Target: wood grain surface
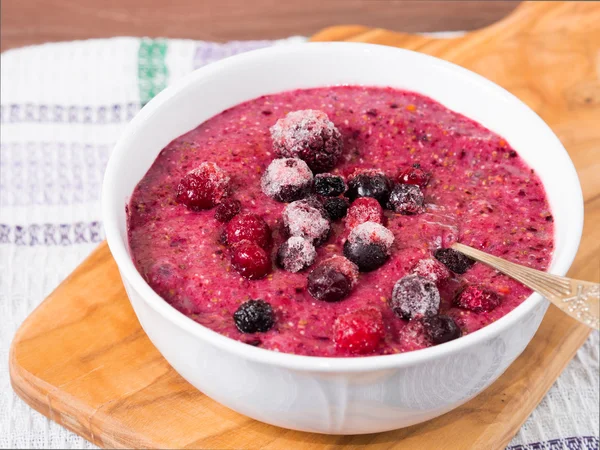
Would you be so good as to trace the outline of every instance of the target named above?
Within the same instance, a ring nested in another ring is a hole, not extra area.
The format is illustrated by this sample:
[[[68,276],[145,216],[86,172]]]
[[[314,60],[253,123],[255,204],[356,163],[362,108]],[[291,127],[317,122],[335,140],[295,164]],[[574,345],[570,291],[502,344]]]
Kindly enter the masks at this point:
[[[471,30],[489,25],[508,14],[520,2],[512,1],[484,1],[478,2],[436,1],[360,0],[203,0],[162,0],[2,0],[1,50],[43,42],[120,36],[143,36],[225,41],[229,40],[282,38],[292,35],[308,36],[325,27],[334,24],[357,23],[368,26],[378,26],[400,31],[413,32],[460,30]]]
[[[254,421],[217,404],[190,386],[166,363],[142,331],[126,297],[118,271],[105,243],[101,246],[37,308],[17,332],[10,353],[10,372],[13,388],[32,407],[98,445],[106,447],[187,448],[328,448],[368,446],[375,448],[433,448],[456,449],[502,449],[514,435],[588,336],[588,329],[551,307],[529,347],[490,388],[463,406],[430,422],[391,432],[359,436],[329,436],[290,431]],[[598,69],[600,50],[600,9],[597,4],[535,3],[522,5],[509,18],[486,29],[449,41],[425,38],[354,26],[330,28],[315,36],[317,40],[353,40],[403,46],[451,60],[480,73],[515,93],[531,106],[550,124],[567,148],[579,172],[586,202],[586,223],[581,247],[569,276],[598,281],[600,268],[600,227],[594,226],[600,219],[600,115],[600,80]]]

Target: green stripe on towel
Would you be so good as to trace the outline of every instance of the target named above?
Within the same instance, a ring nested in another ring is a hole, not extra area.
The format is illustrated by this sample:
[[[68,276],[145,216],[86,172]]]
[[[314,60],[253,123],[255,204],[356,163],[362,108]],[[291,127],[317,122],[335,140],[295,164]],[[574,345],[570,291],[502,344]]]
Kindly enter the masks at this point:
[[[143,106],[167,86],[168,72],[165,58],[167,51],[167,41],[163,39],[141,39],[138,54],[138,83],[141,105]]]

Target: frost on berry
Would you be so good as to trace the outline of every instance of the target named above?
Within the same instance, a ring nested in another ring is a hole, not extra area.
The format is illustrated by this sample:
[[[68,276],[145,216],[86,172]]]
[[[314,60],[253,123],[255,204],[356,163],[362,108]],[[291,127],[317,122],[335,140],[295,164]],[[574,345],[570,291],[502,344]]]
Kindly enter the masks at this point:
[[[183,204],[189,209],[195,211],[212,208],[221,202],[229,193],[229,185],[230,179],[223,170],[218,167],[215,163],[209,162],[203,162],[200,166],[187,173],[181,180],[177,188],[176,198],[178,202]]]
[[[292,236],[278,248],[277,259],[278,265],[288,272],[296,273],[312,265],[316,257],[316,250],[312,243],[303,237],[297,236]]]
[[[425,210],[424,205],[424,196],[419,186],[411,184],[399,184],[394,187],[389,197],[388,208],[397,213],[408,215],[412,215],[421,213]]]
[[[360,271],[365,272],[372,271],[380,267],[386,262],[390,255],[394,239],[393,233],[378,223],[372,222],[366,222],[355,227],[351,232],[343,247],[344,256],[357,265]]]
[[[271,232],[267,223],[260,217],[254,214],[248,213],[238,214],[229,221],[225,229],[225,239],[228,245],[232,245],[244,240],[252,241],[263,248],[268,248],[271,243]]]
[[[393,311],[400,317],[406,319],[411,319],[419,317],[436,315],[438,313],[440,304],[440,294],[435,284],[429,280],[414,274],[403,277],[397,281],[393,289],[392,294],[388,302]]]
[[[305,162],[297,158],[281,158],[272,161],[261,178],[261,188],[264,194],[280,202],[290,202],[303,198],[309,194],[312,186],[313,174]]]
[[[286,206],[283,212],[283,221],[285,229],[290,236],[297,236],[305,238],[316,246],[320,245],[326,241],[330,231],[330,223],[327,217],[327,213],[323,208],[318,201],[311,199],[305,199],[292,202]]]
[[[435,259],[432,258],[420,259],[413,269],[412,272],[437,284],[451,277],[449,270],[445,266]]]
[[[315,173],[325,172],[333,168],[342,154],[342,137],[338,130],[325,113],[317,110],[300,110],[288,113],[285,117],[280,119],[272,126],[270,130],[274,148],[279,156],[289,158],[299,158],[305,161]]]
[[[383,209],[376,199],[369,197],[360,197],[353,202],[348,209],[345,221],[346,228],[350,230],[363,223],[368,222],[374,222],[379,224],[383,224]]]
[[[342,256],[335,255],[323,261],[319,265],[331,267],[338,272],[341,273],[349,280],[351,288],[355,286],[358,280],[359,272],[358,267],[352,262],[348,259]]]
[[[459,292],[454,301],[458,307],[472,311],[476,313],[489,312],[496,308],[502,302],[502,297],[495,292],[478,285],[468,285],[460,292]]]
[[[329,302],[336,302],[341,300],[349,295],[357,279],[357,269],[347,263],[353,264],[344,258],[336,259],[332,258],[322,263],[312,270],[308,277],[307,289],[312,296],[317,299]]]

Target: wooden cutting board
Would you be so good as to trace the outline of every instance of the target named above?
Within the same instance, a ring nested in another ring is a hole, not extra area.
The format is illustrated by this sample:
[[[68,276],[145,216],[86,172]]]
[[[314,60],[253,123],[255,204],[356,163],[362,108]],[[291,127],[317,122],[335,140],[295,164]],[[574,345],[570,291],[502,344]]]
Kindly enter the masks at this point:
[[[36,309],[17,332],[10,353],[10,372],[13,388],[28,404],[53,420],[102,447],[191,448],[317,448],[368,445],[378,448],[439,448],[442,441],[444,449],[504,448],[588,336],[588,330],[551,307],[531,344],[499,380],[472,401],[443,416],[426,423],[391,432],[359,436],[329,436],[290,431],[254,421],[221,406],[190,386],[168,365],[144,334],[129,304],[115,262],[104,243]],[[315,36],[314,40],[348,40],[401,46],[442,57],[474,70],[509,89],[537,111],[553,128],[567,148],[579,172],[586,202],[586,223],[581,248],[569,275],[598,281],[600,262],[600,219],[600,65],[600,8],[599,4],[545,3],[523,4],[509,17],[491,27],[449,40],[402,34],[357,26],[343,26],[326,29]]]

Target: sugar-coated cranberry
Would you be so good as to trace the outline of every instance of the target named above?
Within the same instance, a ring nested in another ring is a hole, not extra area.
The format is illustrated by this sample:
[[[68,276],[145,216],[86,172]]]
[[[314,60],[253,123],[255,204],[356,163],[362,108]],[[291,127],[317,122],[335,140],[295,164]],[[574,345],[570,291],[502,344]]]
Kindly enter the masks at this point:
[[[300,236],[310,241],[313,245],[317,246],[323,243],[327,240],[330,230],[330,223],[328,219],[328,214],[318,200],[311,198],[300,200],[291,203],[286,206],[282,214],[284,227],[290,236]]]
[[[271,262],[269,256],[264,249],[255,243],[245,240],[235,244],[231,250],[231,262],[234,269],[244,277],[253,280],[262,278],[270,272],[271,268]]]
[[[177,188],[176,198],[178,202],[183,204],[189,209],[195,211],[212,208],[221,202],[229,194],[229,184],[230,178],[215,164],[211,162],[203,162],[200,166],[186,174],[181,180]]]
[[[383,209],[376,199],[369,197],[361,197],[353,201],[348,210],[345,223],[346,228],[350,230],[363,223],[368,222],[374,222],[379,224],[383,224]]]
[[[309,194],[312,186],[313,178],[313,174],[305,162],[297,158],[283,158],[273,160],[267,168],[261,179],[261,188],[264,194],[280,202],[291,202],[303,198]]]
[[[215,219],[220,222],[225,223],[230,221],[235,216],[240,213],[241,209],[241,205],[240,201],[232,198],[227,198],[220,203],[215,210]]]
[[[459,338],[462,333],[460,328],[451,317],[443,315],[437,315],[433,316],[427,316],[422,319],[425,331],[425,333],[432,342],[437,345]]]
[[[345,194],[352,202],[358,197],[371,197],[376,199],[382,206],[386,205],[392,188],[392,184],[388,177],[381,171],[374,169],[369,169],[365,170],[357,170],[349,177],[348,184],[348,189]]]
[[[424,196],[419,186],[411,184],[397,184],[391,192],[388,203],[388,208],[398,213],[406,215],[411,215],[418,214],[424,211]]]
[[[368,308],[363,308],[343,314],[336,319],[333,326],[333,338],[337,347],[353,354],[367,354],[375,351],[384,337],[385,329],[381,312],[375,308],[372,307]]]
[[[271,305],[263,300],[248,300],[240,305],[233,315],[235,324],[239,331],[243,333],[252,333],[269,331],[273,326],[275,322],[275,315]]]
[[[314,179],[314,192],[319,195],[327,197],[335,197],[344,193],[346,189],[346,185],[344,180],[341,176],[328,173],[324,173],[322,174],[317,174]]]
[[[323,206],[327,213],[331,221],[335,221],[340,219],[346,216],[349,205],[347,199],[340,197],[332,197],[327,199],[323,202]]]
[[[430,258],[419,260],[417,264],[414,267],[412,271],[416,274],[433,282],[437,284],[450,278],[450,273],[448,269],[441,263],[435,259]]]
[[[462,253],[450,248],[446,248],[444,249],[439,249],[434,252],[434,257],[443,264],[449,269],[453,272],[459,274],[464,274],[475,262],[475,261]]]
[[[438,313],[440,304],[440,294],[435,284],[429,280],[415,274],[411,274],[404,277],[397,281],[393,288],[392,295],[387,303],[398,316],[405,319],[411,319],[426,316],[436,315]]]
[[[476,313],[487,312],[491,311],[497,307],[501,303],[502,299],[496,292],[486,289],[484,287],[477,285],[469,285],[459,292],[454,301],[458,307],[472,311]]]
[[[339,131],[324,112],[316,110],[301,110],[288,113],[284,118],[278,120],[270,130],[275,150],[280,157],[300,158],[305,161],[315,173],[325,172],[333,168],[342,154],[343,141]]]
[[[403,184],[410,184],[417,185],[421,187],[426,186],[429,180],[430,175],[421,168],[420,164],[414,164],[413,166],[401,171],[398,177],[398,183]]]
[[[303,237],[297,236],[292,236],[279,247],[277,254],[277,264],[288,272],[296,273],[312,265],[316,257],[316,250],[312,243]]]
[[[335,267],[328,264],[322,264],[311,271],[308,277],[308,281],[307,288],[309,292],[314,298],[328,302],[336,302],[341,300],[348,296],[352,288],[352,282],[347,276]]]
[[[344,256],[357,265],[360,271],[365,272],[372,271],[380,267],[386,262],[390,255],[394,237],[393,233],[381,225],[374,222],[366,222],[355,227],[351,232],[343,247]]]
[[[271,242],[271,232],[267,223],[260,217],[251,213],[237,214],[227,225],[225,231],[225,238],[228,245],[232,245],[244,240],[250,241],[258,245],[263,248],[268,248]]]

